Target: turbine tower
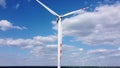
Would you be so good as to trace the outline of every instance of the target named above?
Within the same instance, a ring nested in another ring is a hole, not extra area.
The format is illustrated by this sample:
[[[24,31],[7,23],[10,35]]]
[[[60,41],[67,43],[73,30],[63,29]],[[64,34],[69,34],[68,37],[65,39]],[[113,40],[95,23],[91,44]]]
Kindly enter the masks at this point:
[[[62,52],[62,25],[61,21],[63,17],[73,14],[81,12],[81,10],[82,9],[74,11],[67,13],[63,15],[60,15],[55,12],[48,7],[44,4],[38,0],[35,0],[41,5],[48,11],[52,14],[57,17],[58,29],[58,59],[57,68],[61,68],[61,64]],[[85,9],[87,8],[83,8],[82,10]]]

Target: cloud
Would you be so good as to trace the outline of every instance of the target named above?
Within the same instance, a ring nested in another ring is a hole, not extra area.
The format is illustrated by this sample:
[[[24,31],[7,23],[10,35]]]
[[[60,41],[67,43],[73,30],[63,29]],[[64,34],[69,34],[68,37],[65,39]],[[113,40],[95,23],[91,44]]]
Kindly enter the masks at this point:
[[[115,3],[117,4],[110,5],[106,5],[100,6],[95,8],[93,12],[86,11],[82,14],[78,14],[78,15],[67,18],[66,18],[62,21],[63,25],[63,31],[64,35],[69,36],[75,37],[77,41],[81,41],[86,44],[95,45],[105,44],[114,45],[118,45],[120,44],[119,40],[120,42],[120,30],[119,32],[120,28],[120,7],[119,3]],[[56,30],[57,28],[56,24],[53,28],[54,29]]]
[[[69,36],[76,37],[74,38],[78,41],[81,41],[87,44],[106,44],[115,45],[119,44],[120,39],[119,36],[120,35],[119,33],[120,19],[119,21],[120,16],[119,11],[118,13],[120,6],[117,4],[113,4],[115,5],[107,5],[98,7],[93,11],[95,12],[89,12],[85,11],[85,13],[74,16],[69,18],[65,18],[62,22],[63,22],[63,30],[64,36]],[[58,38],[54,35],[51,35],[47,36],[35,36],[32,38],[26,38],[28,39],[20,38],[16,39],[10,38],[6,38],[4,39],[0,38],[0,47],[8,46],[12,47],[13,46],[17,46],[23,48],[30,48],[30,54],[32,54],[25,59],[16,60],[17,56],[14,60],[14,56],[11,60],[13,60],[11,64],[11,62],[9,62],[10,56],[8,59],[6,59],[7,55],[4,60],[3,57],[0,62],[2,64],[14,65],[14,63],[18,64],[18,66],[21,65],[25,65],[27,64],[29,66],[34,65],[39,66],[37,65],[48,66],[53,66],[57,65],[57,46],[59,45],[55,44],[55,42],[57,39]],[[117,49],[100,49],[88,50],[81,48],[73,46],[75,45],[70,45],[64,44],[63,47],[62,59],[62,63],[60,63],[64,66],[83,66],[81,65],[90,66],[99,66],[97,65],[104,66],[120,66],[119,64],[120,62],[120,47]],[[17,29],[24,28],[17,26],[15,26],[8,21],[7,20],[1,20],[0,22],[0,30],[5,31],[11,29]],[[56,25],[52,28],[56,29]],[[24,55],[21,56],[25,56],[25,53]],[[6,62],[7,60],[8,62]],[[1,22],[2,21],[2,24]],[[14,61],[15,60],[17,61]],[[21,62],[18,62],[19,61]]]
[[[6,46],[11,46],[9,47],[17,46],[23,48],[28,48],[30,49],[30,53],[31,55],[29,57],[25,58],[24,62],[27,62],[27,65],[40,65],[38,64],[52,66],[54,65],[55,66],[57,62],[57,46],[59,45],[55,44],[54,44],[57,38],[57,37],[53,35],[48,35],[50,36],[36,36],[31,39],[21,39],[23,38],[15,39],[9,39],[11,38],[4,39],[0,39],[0,43],[1,47]],[[89,65],[93,66],[98,65],[108,65],[106,66],[118,65],[119,61],[116,61],[116,57],[118,59],[120,59],[120,52],[119,48],[115,49],[98,49],[88,50],[70,45],[63,44],[63,46],[62,51],[63,49],[62,56],[62,65],[66,66],[70,65],[68,66],[76,66],[81,65],[79,66],[85,65],[89,66]],[[24,64],[20,63],[22,64],[20,65],[26,65]],[[112,62],[111,62],[108,61],[112,60]],[[10,64],[9,62],[6,64]],[[15,62],[14,60],[13,64]],[[109,62],[109,64],[107,63]]]
[[[86,58],[90,60],[88,61],[98,62],[99,60],[99,65],[106,66],[119,66],[118,62],[119,63],[120,62],[119,58],[120,60],[120,50],[116,49],[110,49],[112,50],[108,49],[98,49],[94,50],[91,50],[87,52],[87,56],[88,55],[90,56]]]
[[[104,53],[108,51],[107,49],[98,49],[94,50],[91,50],[87,53],[90,54],[99,54]]]
[[[55,52],[57,50],[56,46],[57,47],[58,46],[50,45],[53,43],[57,40],[57,36],[53,35],[48,35],[50,36],[35,36],[32,38],[26,38],[28,39],[20,38],[16,39],[10,38],[0,39],[0,48],[5,47],[18,47],[25,50],[29,49],[30,53],[29,52],[26,54],[30,54],[30,56],[26,55],[23,56],[22,54],[22,60],[21,59],[20,62],[16,61],[19,59],[18,57],[15,58],[18,58],[17,60],[15,59],[14,59],[12,63],[14,63],[19,66],[20,65],[30,65],[28,66],[37,65],[44,65],[48,64],[48,65],[52,63],[48,61],[51,60],[51,56],[53,60],[57,54]],[[3,58],[3,61],[5,60],[7,60],[3,63],[3,65],[7,64],[5,65],[15,65],[13,64],[10,63],[12,62],[5,62],[8,61],[10,61]],[[40,56],[38,60],[38,57],[36,57],[37,55]],[[46,57],[42,55],[47,55]],[[23,57],[28,56],[25,58]],[[2,62],[2,61],[0,61],[1,64]],[[55,55],[53,55],[54,53],[55,53]],[[23,62],[21,64],[21,61]],[[32,56],[34,55],[35,57]]]
[[[120,50],[120,47],[117,49]]]
[[[0,46],[18,46],[24,48],[31,48],[35,46],[36,46],[40,45],[39,46],[43,45],[47,43],[50,43],[56,41],[56,36],[51,35],[49,36],[44,37],[42,36],[36,36],[31,39],[21,39],[23,38],[16,39],[8,38],[4,39],[0,39]]]
[[[47,44],[43,46],[38,46],[34,48],[32,48],[34,49],[30,52],[36,56],[49,55],[56,55],[57,57],[57,51],[58,45],[56,44]],[[73,49],[77,50],[76,49],[79,51],[80,50],[76,48],[76,47],[68,45],[63,45],[62,51],[63,49],[64,53],[69,52],[75,51]]]
[[[50,62],[46,64],[50,66],[55,66],[57,62],[57,46],[59,45],[55,44],[47,44],[43,46],[38,46],[32,49],[31,52],[31,53],[34,57],[35,58],[36,58],[41,61],[42,60],[44,60],[40,63],[45,63],[47,62],[45,61]],[[62,49],[63,51],[62,56],[62,60],[64,60],[62,63],[62,65],[64,65],[68,64],[66,65],[70,64],[70,60],[73,64],[75,62],[72,60],[75,60],[70,58],[73,57],[74,57],[80,54],[82,52],[78,49],[84,49],[82,48],[76,48],[75,46],[67,45],[64,44]],[[76,58],[78,58],[77,56]],[[68,63],[65,63],[66,62]]]
[[[20,29],[18,30],[28,29],[25,27],[15,26],[10,22],[6,20],[0,20],[0,30],[5,31],[12,29]]]
[[[19,2],[18,5],[17,3],[15,7],[17,10],[20,6]]]
[[[87,52],[87,54],[91,54],[91,55],[98,55],[98,56],[101,55],[101,56],[112,57],[112,56],[120,56],[120,53],[119,52],[120,50],[119,49],[95,49],[95,50],[91,50],[89,52]],[[98,55],[99,54],[99,55]]]
[[[0,0],[0,6],[3,6],[1,7],[6,8],[6,0]]]
[[[120,59],[120,50],[117,50],[120,48],[116,49],[100,49],[86,50],[82,48],[74,47],[76,46],[67,45],[63,45],[63,51],[62,55],[61,64],[64,66],[83,66],[81,65],[90,66],[99,66],[97,65],[104,66],[117,66],[115,65],[119,66],[119,64],[118,64],[120,61],[115,61],[118,59]],[[47,65],[54,66],[56,65],[57,61],[57,44],[53,44],[49,45],[47,44],[44,46],[38,46],[34,48],[31,50],[31,54],[35,57],[32,58],[36,58],[36,60],[42,64],[47,63]],[[112,62],[108,62],[111,60],[112,60]],[[41,61],[42,59],[42,63]]]

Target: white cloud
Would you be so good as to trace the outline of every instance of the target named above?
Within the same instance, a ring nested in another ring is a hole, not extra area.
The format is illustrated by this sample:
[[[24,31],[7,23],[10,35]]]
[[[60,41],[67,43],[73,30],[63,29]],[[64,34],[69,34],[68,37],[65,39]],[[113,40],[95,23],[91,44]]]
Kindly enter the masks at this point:
[[[31,39],[21,39],[23,38],[16,39],[8,38],[4,39],[0,39],[0,46],[19,46],[23,48],[32,48],[32,47],[40,45],[40,46],[46,44],[46,43],[50,43],[56,41],[56,36],[51,35],[46,37],[40,36],[36,36]]]
[[[0,0],[0,6],[3,6],[1,7],[6,8],[6,0]]]
[[[17,10],[20,6],[19,2],[18,5],[17,3],[15,7]]]
[[[36,36],[32,39],[37,40],[44,42],[49,41],[49,42],[53,42],[58,38],[56,36],[52,35],[44,37],[42,36]]]
[[[120,50],[120,47],[117,49]]]
[[[40,65],[47,65],[45,64],[51,65],[53,61],[50,61],[56,58],[54,57],[58,54],[55,53],[57,49],[55,45],[49,45],[52,44],[57,40],[57,36],[53,35],[48,35],[50,36],[34,36],[33,38],[29,38],[25,39],[24,38],[12,39],[13,38],[0,39],[0,47],[5,47],[3,46],[7,47],[5,46],[10,47],[16,47],[16,46],[22,49],[24,49],[24,51],[28,50],[31,52],[29,52],[25,55],[26,54],[22,55],[21,55],[23,59],[19,62],[16,60],[15,62],[12,58],[13,61],[12,63],[13,63],[17,63],[15,65],[22,66],[25,65],[31,66],[34,65],[32,66],[37,65],[37,66]],[[14,64],[12,64],[10,63],[12,62],[6,62],[10,60],[8,58],[7,61],[6,58],[2,58],[3,60],[4,61],[5,59],[6,61],[2,63],[5,65],[5,64],[8,65],[12,65],[14,66]],[[22,52],[19,54],[23,54]],[[18,59],[19,59],[18,55],[17,58]],[[2,61],[0,61],[1,64],[2,62]],[[15,56],[17,55],[16,53]],[[13,50],[14,52],[14,49]],[[40,57],[37,57],[38,56]],[[21,62],[22,60],[22,63]]]
[[[58,45],[56,44],[52,44],[48,45],[50,44],[45,44],[45,46],[38,46],[34,48],[33,49],[31,52],[33,54],[38,56],[39,54],[39,56],[44,55],[57,55],[57,49]],[[71,52],[71,53],[77,50],[78,52],[79,50],[79,48],[74,47],[74,46],[67,45],[63,45],[62,51],[63,50],[64,51],[64,55]],[[80,50],[81,49],[82,49],[81,47]]]
[[[56,65],[57,61],[57,47],[58,45],[53,43],[56,41],[57,37],[52,35],[48,36],[36,36],[31,39],[21,39],[23,38],[15,39],[6,38],[8,39],[0,39],[0,45],[7,46],[18,46],[24,48],[31,48],[30,51],[31,56],[30,57],[25,59],[24,61],[27,62],[28,66],[32,61],[32,65],[40,65],[38,64],[45,65],[52,65],[50,66]],[[115,65],[120,65],[115,63],[119,63],[119,61],[116,62],[116,58],[119,59],[120,59],[119,56],[120,58],[120,52],[119,48],[115,50],[114,48],[113,50],[107,49],[101,49],[87,50],[70,45],[63,45],[62,51],[63,49],[62,58],[62,65],[66,65],[69,66],[67,65],[73,66],[78,65],[76,66],[81,65],[79,66],[84,65],[97,65],[99,64],[104,66],[105,65],[111,66],[110,65],[110,64]],[[108,60],[114,60],[111,62],[109,62],[110,61]],[[107,62],[108,62],[110,63],[108,65]],[[91,62],[92,60],[92,64]]]
[[[76,38],[77,41],[83,41],[84,43],[93,44],[113,44],[111,45],[119,44],[120,38],[120,34],[119,30],[120,22],[119,18],[120,15],[118,11],[119,11],[120,6],[117,4],[118,5],[109,6],[109,5],[98,7],[96,8],[94,12],[86,12],[83,14],[77,15],[73,17],[63,19],[63,25],[64,35],[72,36]],[[0,47],[5,46],[18,46],[24,48],[31,48],[31,50],[30,52],[33,56],[28,58],[27,61],[23,59],[23,61],[19,60],[21,61],[21,65],[25,65],[22,63],[24,62],[30,66],[31,65],[46,65],[52,66],[57,64],[57,44],[52,44],[56,41],[57,37],[53,35],[49,35],[51,36],[36,36],[32,38],[26,39],[21,38],[15,39],[12,38],[0,39]],[[113,65],[119,66],[120,60],[120,48],[119,48],[115,50],[103,49],[87,50],[73,46],[69,45],[63,45],[62,61],[62,65],[71,66],[79,66],[83,65],[88,66],[93,66],[97,65],[104,66],[115,66]],[[6,23],[1,23],[2,19],[0,22],[0,30],[5,31],[9,29],[18,29],[22,28],[18,26],[13,26],[11,23],[6,20],[3,21]],[[6,63],[2,58],[0,62],[1,63]],[[12,63],[14,66],[15,61],[11,61],[14,63]],[[11,62],[6,62],[9,64],[11,64]],[[18,60],[17,63],[19,63]],[[6,60],[7,61],[10,59]],[[114,11],[113,9],[114,7]],[[56,28],[55,26],[54,28]],[[13,58],[12,60],[14,60]]]
[[[31,50],[31,54],[36,58],[38,59],[42,59],[43,61],[41,62],[47,62],[45,61],[49,62],[51,62],[46,65],[49,65],[50,64],[50,66],[54,65],[55,66],[57,62],[57,46],[59,45],[55,44],[47,44],[44,46],[38,46],[34,48]],[[67,45],[63,45],[63,50],[62,48],[63,51],[62,56],[62,60],[65,60],[61,63],[64,65],[66,64],[70,64],[68,63],[63,64],[65,63],[63,62],[69,62],[70,59],[73,61],[72,64],[74,62],[73,59],[70,58],[73,57],[74,57],[80,54],[81,52],[79,49],[79,48],[73,47],[75,46]],[[80,50],[81,49],[83,48],[80,48]]]
[[[64,35],[71,36],[75,37],[77,41],[81,41],[87,44],[93,45],[96,44],[105,44],[114,45],[118,45],[120,44],[119,40],[120,42],[120,30],[119,32],[120,28],[120,7],[119,3],[111,5],[106,5],[95,8],[94,12],[88,12],[86,11],[85,13],[81,14],[79,14],[75,16],[69,18],[65,18],[62,22],[63,24],[63,31]],[[56,25],[52,28],[56,30],[57,26]]]
[[[90,54],[97,54],[104,53],[108,51],[107,49],[98,49],[94,50],[91,50],[87,53]]]
[[[79,48],[80,52],[81,51],[85,50],[83,48]]]
[[[63,27],[63,32],[65,36],[71,36],[75,38],[77,42],[78,41],[81,41],[86,44],[93,45],[102,45],[100,44],[114,45],[119,46],[120,42],[120,11],[120,3],[116,3],[118,4],[100,6],[96,8],[95,8],[94,12],[86,12],[82,14],[78,14],[78,15],[67,18],[66,18],[62,21]],[[80,53],[76,52],[73,51],[68,54],[66,55],[68,56],[63,56],[64,60],[65,61],[61,63],[68,63],[68,64],[65,65],[71,65],[73,64],[69,62],[73,62],[74,64],[72,65],[78,65],[93,66],[97,65],[104,66],[119,66],[120,60],[120,48],[116,49],[102,49],[86,50],[82,50],[82,48],[78,48]],[[52,22],[55,26],[54,25],[53,29],[57,30],[57,24],[55,24],[55,21],[52,21]]]
[[[120,61],[116,61],[116,59],[120,59],[120,50],[116,49],[99,49],[87,50],[83,50],[83,48],[78,48],[74,46],[68,45],[63,45],[63,50],[61,64],[64,66],[83,66],[81,65],[90,66],[88,65],[92,66],[95,65],[93,66],[98,66],[98,65],[102,66],[106,65],[109,66],[118,65],[119,67],[119,64],[118,64]],[[45,46],[38,46],[32,49],[31,52],[31,54],[35,57],[33,58],[38,58],[35,60],[40,60],[38,61],[42,63],[46,63],[46,60],[48,64],[46,65],[56,65],[57,61],[57,46],[56,44],[52,45],[53,44],[49,45],[46,44]],[[112,60],[112,62],[108,62],[111,60]],[[42,59],[42,62],[41,61]]]
[[[0,30],[5,31],[9,30],[10,29],[20,29],[18,30],[28,29],[25,27],[15,26],[10,22],[6,20],[0,20]]]
[[[120,50],[116,49],[110,49],[112,50],[108,49],[98,49],[94,50],[89,50],[86,54],[93,56],[94,55],[95,57],[95,55],[100,57],[97,58],[107,58],[120,57]]]

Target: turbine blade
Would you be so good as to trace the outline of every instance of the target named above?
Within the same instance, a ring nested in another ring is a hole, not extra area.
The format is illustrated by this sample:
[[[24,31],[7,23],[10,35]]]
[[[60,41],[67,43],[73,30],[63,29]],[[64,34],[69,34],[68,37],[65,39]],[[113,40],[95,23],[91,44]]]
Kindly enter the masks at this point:
[[[66,14],[62,15],[62,17],[68,16],[69,15],[80,13],[84,12],[85,9],[87,8],[79,9],[80,10],[73,11],[65,14]],[[88,8],[88,7],[87,7]]]
[[[56,16],[60,16],[59,15],[48,7],[44,4],[38,0],[35,0],[41,5],[52,14]]]

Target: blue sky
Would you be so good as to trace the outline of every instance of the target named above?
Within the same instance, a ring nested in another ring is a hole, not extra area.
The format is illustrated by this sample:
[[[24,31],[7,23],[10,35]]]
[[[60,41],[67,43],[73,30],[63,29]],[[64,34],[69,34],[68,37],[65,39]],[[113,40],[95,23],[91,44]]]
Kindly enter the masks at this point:
[[[72,11],[81,9],[86,7],[90,7],[89,8],[85,10],[81,10],[85,12],[80,12],[66,17],[62,20],[63,30],[63,50],[62,65],[65,66],[96,66],[119,66],[120,60],[120,30],[119,32],[120,26],[120,1],[118,0],[75,0],[77,1],[71,0],[41,0],[41,2],[42,2],[48,6],[56,12],[61,15]],[[0,0],[0,66],[56,66],[57,64],[57,30],[56,17],[51,14],[47,11],[40,5],[34,0]]]

